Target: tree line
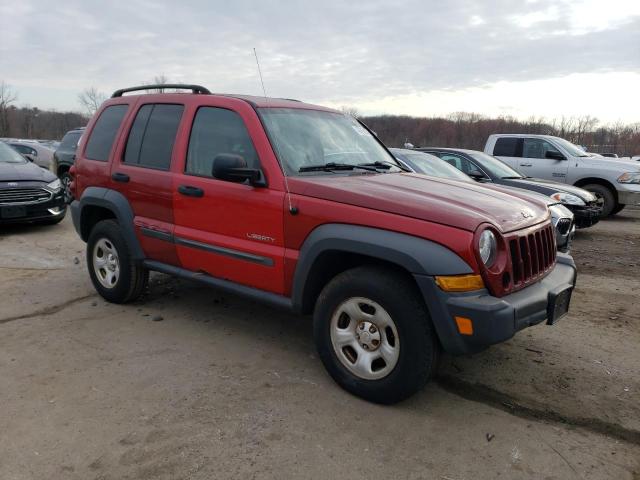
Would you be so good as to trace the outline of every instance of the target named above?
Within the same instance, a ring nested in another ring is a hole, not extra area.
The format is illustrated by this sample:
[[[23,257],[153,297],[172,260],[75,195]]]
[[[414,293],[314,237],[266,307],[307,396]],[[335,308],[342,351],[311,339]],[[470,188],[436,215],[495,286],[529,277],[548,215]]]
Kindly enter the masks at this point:
[[[387,146],[400,147],[407,143],[417,146],[455,147],[482,150],[489,135],[496,133],[519,133],[552,135],[564,138],[575,144],[586,147],[589,151],[599,153],[615,153],[621,156],[631,156],[640,154],[640,123],[629,124],[619,123],[602,125],[597,118],[589,116],[549,120],[533,117],[526,120],[521,120],[511,117],[490,118],[474,113],[453,113],[446,117],[423,118],[389,115],[359,117]]]
[[[458,112],[445,117],[418,117],[391,115],[360,116],[355,108],[343,107],[344,112],[359,118],[387,145],[397,147],[409,143],[418,146],[456,147],[482,150],[489,135],[493,133],[514,133],[547,134],[565,138],[575,144],[585,146],[590,151],[601,153],[615,153],[621,156],[640,155],[640,122],[631,124],[618,123],[602,125],[597,118],[589,116],[548,120],[538,117],[521,120],[511,117],[490,118],[474,113]],[[92,86],[79,93],[78,102],[84,112],[62,112],[27,106],[17,106],[18,94],[10,87],[0,80],[0,137],[47,139],[59,140],[68,130],[85,125],[106,98],[104,94]],[[168,84],[168,79],[163,75],[155,77],[149,84]]]

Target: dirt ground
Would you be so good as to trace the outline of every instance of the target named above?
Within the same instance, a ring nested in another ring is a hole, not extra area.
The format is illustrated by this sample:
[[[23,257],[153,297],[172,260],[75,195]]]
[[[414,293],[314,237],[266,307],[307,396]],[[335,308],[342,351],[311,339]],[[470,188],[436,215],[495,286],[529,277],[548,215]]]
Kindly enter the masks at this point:
[[[314,352],[309,319],[298,317],[169,277],[153,274],[149,294],[142,300],[128,306],[109,305],[94,293],[86,271],[83,243],[77,238],[69,218],[55,227],[2,227],[0,241],[0,479],[188,479],[379,478],[456,480],[485,479],[640,479],[640,215],[640,210],[629,210],[578,234],[572,250],[580,272],[569,316],[553,327],[539,326],[520,332],[514,339],[471,357],[445,357],[438,378],[419,394],[393,408],[374,405],[351,396],[332,383]]]

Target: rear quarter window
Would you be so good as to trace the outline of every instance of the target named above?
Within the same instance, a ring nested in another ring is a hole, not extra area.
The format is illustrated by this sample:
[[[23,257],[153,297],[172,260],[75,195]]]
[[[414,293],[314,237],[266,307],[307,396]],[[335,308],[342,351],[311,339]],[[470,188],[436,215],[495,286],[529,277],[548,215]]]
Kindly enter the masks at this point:
[[[510,137],[504,137],[498,139],[494,147],[493,155],[496,156],[514,157],[518,157],[522,156],[522,139],[518,138]]]
[[[92,160],[107,161],[114,141],[123,119],[128,109],[128,105],[114,105],[108,107],[102,112],[95,125],[88,139],[85,153],[85,157]]]

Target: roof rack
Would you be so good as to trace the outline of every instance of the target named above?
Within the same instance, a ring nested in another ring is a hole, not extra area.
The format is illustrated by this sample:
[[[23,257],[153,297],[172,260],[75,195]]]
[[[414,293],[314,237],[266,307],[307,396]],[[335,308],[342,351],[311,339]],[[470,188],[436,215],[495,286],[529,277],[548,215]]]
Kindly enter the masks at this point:
[[[210,94],[211,92],[206,88],[202,86],[197,85],[185,84],[156,84],[152,85],[146,85],[126,88],[117,90],[112,94],[111,98],[122,97],[124,93],[136,91],[150,90],[177,89],[182,89],[191,90],[195,94]]]

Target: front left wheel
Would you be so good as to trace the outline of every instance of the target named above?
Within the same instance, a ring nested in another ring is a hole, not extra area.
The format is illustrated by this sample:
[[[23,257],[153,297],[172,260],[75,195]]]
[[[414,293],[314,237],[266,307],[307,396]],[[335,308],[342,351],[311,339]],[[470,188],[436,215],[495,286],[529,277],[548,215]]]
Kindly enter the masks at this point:
[[[370,401],[385,404],[392,404],[407,398],[422,388],[436,371],[440,348],[427,308],[414,282],[409,277],[392,269],[365,266],[352,269],[337,275],[322,291],[317,301],[314,316],[314,336],[318,353],[325,367],[334,380],[347,391]]]
[[[117,222],[113,220],[104,220],[97,223],[91,231],[87,243],[87,264],[92,282],[98,293],[109,302],[116,303],[124,303],[134,300],[141,295],[148,281],[148,271],[133,259],[129,248]]]

